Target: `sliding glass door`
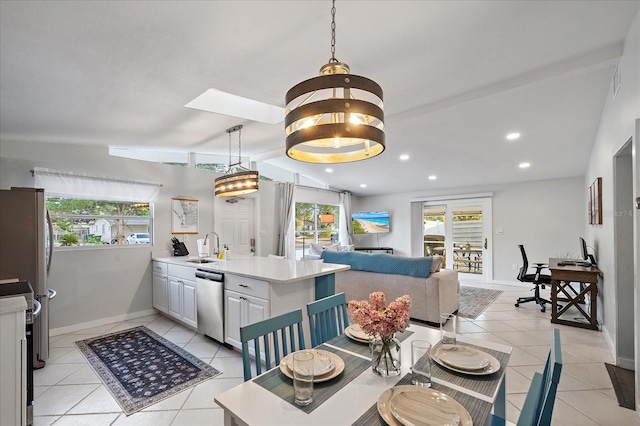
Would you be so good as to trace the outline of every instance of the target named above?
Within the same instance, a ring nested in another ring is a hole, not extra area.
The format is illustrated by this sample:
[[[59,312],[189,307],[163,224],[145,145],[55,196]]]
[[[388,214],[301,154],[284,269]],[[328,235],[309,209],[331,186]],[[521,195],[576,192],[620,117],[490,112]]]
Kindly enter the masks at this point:
[[[489,238],[491,234],[491,200],[486,197],[476,199],[469,199],[434,201],[425,202],[423,208],[423,252],[425,256],[432,255],[444,255],[444,268],[457,270],[462,274],[462,278],[483,281],[489,280],[491,276],[491,251],[489,247]]]

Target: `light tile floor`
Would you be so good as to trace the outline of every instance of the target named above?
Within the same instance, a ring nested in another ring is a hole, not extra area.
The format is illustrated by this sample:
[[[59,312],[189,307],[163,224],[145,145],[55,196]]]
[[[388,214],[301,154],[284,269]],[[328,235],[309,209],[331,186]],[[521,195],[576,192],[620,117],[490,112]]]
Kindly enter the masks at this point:
[[[214,402],[214,396],[243,382],[242,363],[240,354],[219,345],[161,315],[154,315],[120,323],[102,326],[52,337],[50,358],[46,367],[36,371],[34,377],[36,394],[34,407],[35,425],[89,425],[93,426],[110,425],[194,426],[223,424],[223,412]],[[517,297],[527,295],[527,289],[522,287],[488,284],[462,283],[467,285],[504,290],[503,294],[475,320],[459,319],[459,331],[479,339],[500,342],[514,347],[507,371],[508,420],[516,422],[534,371],[542,371],[549,348],[552,327],[560,327],[564,365],[554,410],[553,425],[561,426],[578,425],[640,425],[640,419],[634,411],[619,407],[604,364],[613,360],[601,332],[551,324],[549,310],[542,314],[534,303],[526,303],[515,309],[514,302]],[[142,324],[189,351],[222,372],[220,376],[200,384],[128,417],[123,414],[118,405],[75,347],[73,342]]]

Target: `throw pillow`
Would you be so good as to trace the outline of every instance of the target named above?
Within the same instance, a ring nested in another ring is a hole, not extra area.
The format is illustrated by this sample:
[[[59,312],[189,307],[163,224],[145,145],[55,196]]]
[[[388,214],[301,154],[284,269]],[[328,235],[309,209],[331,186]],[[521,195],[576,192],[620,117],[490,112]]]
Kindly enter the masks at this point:
[[[338,249],[338,244],[321,244],[311,243],[310,246],[310,250],[311,254],[316,255],[320,255],[323,250],[337,251]]]
[[[433,255],[432,258],[431,273],[438,272],[440,271],[443,259],[443,257],[439,255]]]

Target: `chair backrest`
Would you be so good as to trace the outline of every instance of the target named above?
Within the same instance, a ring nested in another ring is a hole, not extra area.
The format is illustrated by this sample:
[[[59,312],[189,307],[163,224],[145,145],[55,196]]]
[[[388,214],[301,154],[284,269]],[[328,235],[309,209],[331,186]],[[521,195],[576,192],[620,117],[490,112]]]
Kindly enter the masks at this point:
[[[267,370],[280,364],[281,358],[300,349],[305,349],[304,336],[302,325],[302,309],[297,310],[245,326],[240,328],[240,338],[242,345],[242,355],[245,381],[251,379],[251,361],[248,341],[253,340],[256,370],[257,375],[262,374],[261,353],[265,355],[265,366]],[[273,349],[274,364],[271,359]],[[261,351],[260,337],[263,343]],[[297,326],[297,333],[293,331]],[[296,347],[296,334],[298,343]]]
[[[344,293],[339,293],[307,304],[307,313],[309,318],[311,341],[314,347],[331,339],[343,333],[345,328],[349,325],[347,311],[346,298]]]
[[[520,415],[517,422],[517,426],[538,426],[538,421],[537,410],[541,403],[543,394],[543,375],[537,372],[535,372],[524,402]]]
[[[526,282],[524,278],[528,269],[528,261],[525,250],[523,245],[518,245],[519,249],[520,249],[523,261],[523,265],[520,269],[517,278],[519,281]]]
[[[560,336],[560,330],[554,327],[551,346],[543,374],[543,398],[542,403],[538,410],[538,424],[542,425],[547,424],[551,424],[551,420],[557,389],[561,374],[562,368],[562,358]]]

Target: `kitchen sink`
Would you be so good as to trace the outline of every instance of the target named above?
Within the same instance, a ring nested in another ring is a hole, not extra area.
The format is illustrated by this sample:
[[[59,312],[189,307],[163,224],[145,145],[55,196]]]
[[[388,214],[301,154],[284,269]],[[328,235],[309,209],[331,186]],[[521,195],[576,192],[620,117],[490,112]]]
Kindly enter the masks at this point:
[[[213,260],[204,258],[202,259],[197,259],[187,260],[187,262],[200,264],[207,263],[214,263],[217,261]]]

